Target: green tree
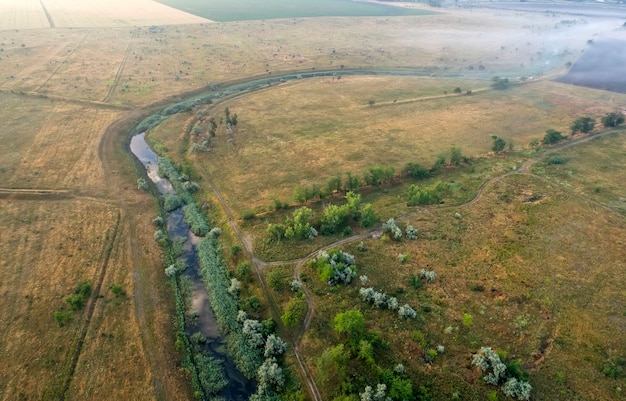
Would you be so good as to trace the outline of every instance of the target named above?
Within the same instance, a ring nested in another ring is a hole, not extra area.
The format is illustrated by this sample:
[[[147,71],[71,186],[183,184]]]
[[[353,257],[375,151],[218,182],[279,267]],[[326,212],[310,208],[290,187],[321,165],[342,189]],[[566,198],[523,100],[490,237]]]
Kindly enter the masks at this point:
[[[326,193],[330,195],[333,194],[336,190],[336,192],[340,192],[342,189],[342,180],[340,175],[337,175],[337,176],[330,178],[328,182],[327,181]]]
[[[429,170],[421,166],[417,163],[409,162],[403,167],[402,171],[402,175],[406,177],[411,177],[415,179],[424,179],[430,176]]]
[[[374,208],[371,203],[366,203],[362,208],[360,212],[359,221],[360,226],[364,228],[371,227],[379,218],[375,212]]]
[[[506,141],[502,138],[499,137],[495,135],[491,136],[492,141],[492,145],[491,150],[495,152],[496,154],[501,152],[505,148],[506,144]]]
[[[456,87],[454,90],[455,95],[456,94],[458,94],[462,93],[462,89],[460,87]]]
[[[450,150],[450,163],[457,166],[461,164],[463,160],[462,149],[459,147],[451,147]]]
[[[294,189],[293,198],[296,203],[302,203],[306,202],[305,189],[300,186],[296,186]]]
[[[609,113],[603,117],[601,119],[602,124],[606,127],[615,127],[621,124],[625,121],[624,117],[622,113],[610,112],[612,113]]]
[[[350,311],[343,312],[336,315],[333,320],[333,328],[337,333],[346,335],[352,347],[356,349],[365,332],[365,321],[362,313],[358,310],[348,310]]]
[[[560,132],[553,129],[548,129],[542,141],[543,144],[555,144],[561,141],[566,138]]]
[[[350,354],[343,344],[326,349],[317,362],[317,367],[319,382],[321,384],[320,389],[325,397],[322,399],[332,399],[339,394],[339,388],[347,377],[347,368],[350,358]]]
[[[580,132],[584,133],[588,133],[592,131],[595,125],[595,119],[588,117],[578,117],[571,126],[572,133]]]
[[[347,177],[344,183],[344,190],[347,191],[352,191],[356,190],[360,188],[362,184],[361,180],[358,176],[354,176],[350,173],[347,173]]]

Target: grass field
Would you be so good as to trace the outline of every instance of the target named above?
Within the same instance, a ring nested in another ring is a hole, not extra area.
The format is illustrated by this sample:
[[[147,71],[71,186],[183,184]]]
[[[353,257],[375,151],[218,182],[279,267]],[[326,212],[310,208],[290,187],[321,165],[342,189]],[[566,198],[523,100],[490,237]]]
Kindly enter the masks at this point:
[[[379,3],[363,2],[348,0],[318,0],[313,3],[305,0],[273,0],[269,1],[263,0],[238,0],[234,1],[216,0],[205,1],[195,0],[161,0],[162,3],[189,13],[213,20],[223,22],[230,21],[314,17],[343,16],[355,17],[360,16],[398,16],[435,14],[435,12],[422,9],[414,9],[395,7]]]
[[[489,81],[470,81],[423,78],[344,77],[339,80],[335,78],[317,78],[283,85],[225,102],[213,108],[210,113],[218,121],[223,118],[225,106],[238,115],[238,123],[231,144],[222,128],[212,140],[213,146],[208,154],[197,153],[190,157],[212,177],[212,182],[227,196],[232,207],[241,215],[245,209],[264,211],[271,203],[271,195],[291,203],[295,186],[325,185],[332,176],[341,175],[344,180],[348,173],[359,176],[366,170],[377,165],[391,165],[398,175],[406,162],[416,162],[429,168],[439,155],[448,153],[452,146],[460,147],[466,157],[486,156],[491,150],[491,135],[501,136],[522,151],[534,139],[541,139],[549,127],[566,132],[578,114],[600,115],[612,109],[604,92],[545,82],[517,86],[504,91],[492,90],[465,95],[465,91],[488,87]],[[169,149],[177,149],[192,115],[182,114],[164,124],[154,132],[154,137],[164,141]],[[446,92],[451,95],[455,87],[463,87],[463,95],[440,97]],[[431,96],[436,98],[402,104],[402,100]],[[622,95],[611,95],[614,105],[626,100]],[[370,107],[368,103],[371,99],[390,104]],[[228,173],[222,174],[226,165]]]
[[[246,208],[267,211],[273,194],[288,201],[294,185],[323,181],[337,172],[357,172],[376,163],[394,165],[397,171],[406,160],[428,164],[454,144],[471,157],[487,153],[491,133],[514,139],[518,151],[513,158],[489,157],[472,166],[444,170],[442,180],[455,181],[449,204],[467,200],[483,181],[519,165],[533,153],[523,147],[550,127],[566,131],[574,115],[600,115],[626,102],[623,96],[546,82],[528,84],[502,92],[479,92],[492,76],[532,76],[562,71],[566,62],[574,62],[590,38],[615,30],[615,20],[563,22],[564,16],[501,11],[451,10],[445,14],[403,16],[364,16],[366,5],[336,1],[334,15],[357,9],[362,17],[293,18],[296,9],[267,8],[278,19],[217,23],[144,0],[105,3],[44,0],[0,3],[0,253],[2,310],[0,314],[0,400],[58,400],[65,390],[67,399],[191,400],[188,376],[175,349],[172,294],[164,279],[161,252],[153,238],[156,203],[149,193],[136,190],[138,171],[122,148],[125,133],[150,110],[141,108],[214,83],[297,71],[365,69],[418,71],[429,78],[340,77],[291,82],[222,103],[209,110],[218,120],[227,106],[240,117],[233,147],[220,130],[208,155],[180,153],[187,130],[196,124],[195,115],[182,112],[151,132],[180,161],[191,160],[202,176],[203,194],[210,194],[207,178],[216,184],[239,217]],[[578,192],[611,207],[621,208],[621,144],[621,134],[565,151],[569,161],[561,166],[539,164],[536,168],[549,182],[513,177],[491,188],[475,207],[460,209],[464,220],[453,219],[452,210],[427,212],[414,222],[426,235],[415,243],[366,242],[370,251],[358,256],[358,267],[389,293],[404,285],[406,299],[436,310],[416,326],[394,323],[387,314],[366,310],[369,328],[378,329],[394,341],[390,355],[405,355],[415,383],[449,383],[434,395],[443,400],[456,387],[476,397],[488,391],[467,367],[469,354],[484,342],[510,351],[533,368],[533,353],[546,335],[554,339],[551,351],[530,377],[542,399],[619,399],[617,384],[598,373],[604,362],[624,349],[619,330],[623,330],[623,249],[613,239],[623,237],[623,220],[575,196]],[[327,322],[339,308],[353,306],[350,289],[328,291],[306,270],[317,301],[314,325],[303,344],[310,367],[333,336]],[[386,217],[407,211],[403,185],[362,194]],[[418,363],[423,348],[414,332],[420,329],[431,347],[449,325],[459,328],[456,340],[443,336],[448,353],[429,367]],[[286,214],[273,214],[243,224],[245,238],[224,231],[225,244],[241,246],[260,238],[268,221],[281,221]],[[441,279],[416,294],[403,283],[409,273],[430,265]],[[337,239],[327,237],[301,246],[260,249],[258,255],[291,258]],[[72,312],[65,300],[85,280],[93,289],[83,308]],[[249,279],[242,294],[261,299],[260,317],[267,317],[270,301]],[[536,190],[548,196],[536,205],[518,204],[519,197]],[[281,313],[293,296],[287,291],[271,289]],[[411,260],[390,276],[399,252],[410,252]],[[458,87],[477,92],[470,96],[438,98]],[[510,323],[526,313],[529,321],[520,334]],[[291,263],[275,268],[282,281],[290,280]],[[559,249],[549,273],[540,269],[554,249]],[[485,292],[467,290],[467,282],[485,283]],[[232,268],[246,259],[244,252],[229,258]],[[462,324],[464,313],[475,317],[471,329]],[[438,97],[420,102],[400,102],[425,95]],[[269,282],[274,270],[269,266],[262,276]],[[505,324],[492,326],[490,318],[502,318]],[[226,212],[213,219],[227,225]],[[313,12],[332,3],[317,2]],[[202,195],[216,209],[212,195]],[[489,285],[500,291],[492,297]],[[570,373],[561,366],[577,366]]]
[[[522,359],[523,367],[529,371],[536,399],[570,400],[600,400],[619,399],[621,381],[607,378],[600,372],[607,358],[623,354],[625,320],[623,307],[623,245],[614,238],[622,238],[626,227],[623,219],[616,219],[612,213],[598,209],[569,191],[530,177],[513,176],[489,187],[478,203],[468,207],[439,210],[432,208],[401,223],[414,225],[420,232],[419,240],[398,242],[364,241],[368,251],[359,251],[355,245],[345,248],[357,257],[358,274],[368,275],[371,280],[367,285],[398,297],[400,304],[408,303],[422,312],[418,322],[400,322],[392,312],[375,310],[358,300],[358,282],[345,288],[332,289],[317,280],[315,271],[307,271],[307,276],[316,278],[308,282],[316,296],[316,317],[305,341],[312,366],[324,350],[340,338],[329,339],[330,322],[335,314],[353,308],[363,310],[369,330],[381,333],[391,344],[393,360],[380,353],[375,356],[389,365],[402,360],[418,383],[427,383],[434,400],[449,400],[457,390],[464,400],[483,400],[487,392],[496,389],[471,378],[477,374],[469,368],[471,354],[484,345],[507,351],[510,357]],[[421,269],[434,270],[438,276],[432,284],[425,283],[417,290],[410,285],[410,275],[417,275]],[[425,362],[427,350],[443,344],[446,351],[431,362]],[[523,203],[524,199],[534,193],[543,193],[545,198],[535,203]],[[409,253],[409,261],[403,264],[398,262],[399,253]],[[461,220],[454,217],[456,211],[462,215]]]

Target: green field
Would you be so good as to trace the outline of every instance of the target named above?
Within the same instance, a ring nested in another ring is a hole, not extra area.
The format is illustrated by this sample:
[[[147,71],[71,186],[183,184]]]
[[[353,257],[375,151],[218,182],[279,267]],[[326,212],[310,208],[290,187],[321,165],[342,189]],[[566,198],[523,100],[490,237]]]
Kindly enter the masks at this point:
[[[353,17],[358,16],[401,16],[435,14],[430,11],[397,7],[371,3],[348,0],[237,0],[160,0],[161,3],[188,12],[195,15],[222,22],[230,21],[287,18],[318,17],[347,16]]]

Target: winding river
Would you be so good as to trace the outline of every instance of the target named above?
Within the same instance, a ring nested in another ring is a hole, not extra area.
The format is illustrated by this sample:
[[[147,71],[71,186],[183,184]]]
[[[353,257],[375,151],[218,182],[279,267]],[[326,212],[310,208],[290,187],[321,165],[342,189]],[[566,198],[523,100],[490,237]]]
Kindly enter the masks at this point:
[[[201,238],[192,233],[184,218],[182,207],[167,214],[167,229],[169,237],[172,241],[185,239],[182,258],[186,261],[188,267],[180,276],[189,278],[192,288],[191,310],[194,317],[192,322],[187,324],[186,331],[189,336],[200,331],[207,339],[205,349],[206,353],[211,357],[221,361],[229,384],[218,396],[222,397],[227,400],[240,401],[248,400],[255,390],[255,384],[246,378],[237,368],[233,360],[228,356],[225,344],[218,328],[216,319],[211,308],[207,291],[202,281],[199,271],[196,251],[196,247]],[[142,164],[145,168],[148,176],[154,183],[162,196],[175,194],[175,190],[169,181],[158,175],[157,157],[145,140],[145,133],[132,136],[130,143],[130,151]]]

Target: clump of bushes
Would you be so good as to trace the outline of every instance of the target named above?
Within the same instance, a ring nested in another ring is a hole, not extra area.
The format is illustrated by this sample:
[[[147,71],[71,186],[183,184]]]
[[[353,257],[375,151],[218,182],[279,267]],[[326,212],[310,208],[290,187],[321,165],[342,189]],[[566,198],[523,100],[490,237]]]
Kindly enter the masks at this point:
[[[311,261],[311,265],[315,268],[319,275],[321,280],[333,286],[342,284],[347,285],[356,277],[356,272],[355,259],[353,255],[343,251],[334,249],[327,252],[323,250],[319,252],[317,256]]]
[[[473,356],[472,365],[479,367],[484,373],[483,378],[488,384],[497,385],[503,382],[502,389],[505,395],[520,400],[525,401],[529,400],[532,387],[526,380],[525,374],[519,370],[520,360],[511,361],[508,365],[501,361],[501,357],[489,347],[481,347],[480,351]]]

